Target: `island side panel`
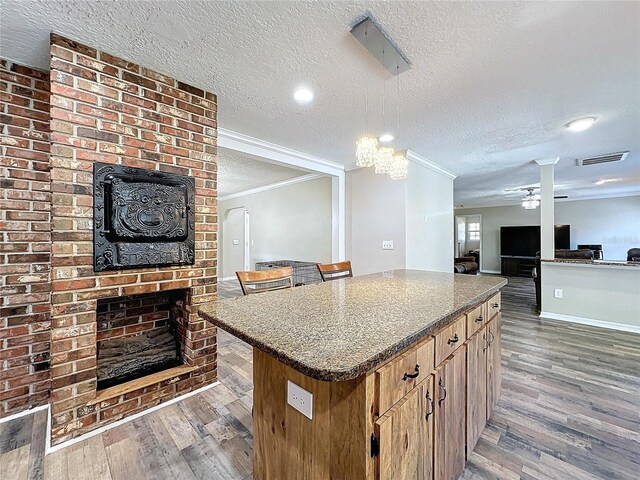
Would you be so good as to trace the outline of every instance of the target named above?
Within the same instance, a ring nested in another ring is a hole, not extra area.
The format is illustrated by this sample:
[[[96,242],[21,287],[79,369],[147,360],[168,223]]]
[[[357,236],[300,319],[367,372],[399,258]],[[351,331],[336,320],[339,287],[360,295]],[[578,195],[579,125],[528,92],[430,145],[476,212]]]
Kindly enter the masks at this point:
[[[368,374],[346,382],[324,382],[313,379],[285,365],[254,347],[253,355],[254,373],[254,407],[253,418],[254,452],[254,480],[307,480],[362,479],[373,478],[374,464],[369,451],[369,442],[373,427],[372,413],[373,405],[373,375]],[[287,379],[313,394],[313,419],[309,419],[287,404]]]

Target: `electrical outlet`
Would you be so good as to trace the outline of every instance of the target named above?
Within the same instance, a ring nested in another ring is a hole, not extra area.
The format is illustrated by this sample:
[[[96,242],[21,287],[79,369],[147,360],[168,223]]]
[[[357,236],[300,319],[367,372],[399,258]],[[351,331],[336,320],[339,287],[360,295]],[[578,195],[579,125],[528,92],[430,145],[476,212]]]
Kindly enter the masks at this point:
[[[287,403],[308,418],[313,419],[313,394],[303,389],[295,383],[288,381],[287,384]]]
[[[382,249],[385,250],[392,250],[394,249],[393,240],[382,241]]]
[[[558,299],[562,299],[563,297],[563,290],[561,289],[555,289],[554,292],[554,297]]]
[[[239,245],[239,243],[240,243],[238,239],[233,239],[233,245]]]

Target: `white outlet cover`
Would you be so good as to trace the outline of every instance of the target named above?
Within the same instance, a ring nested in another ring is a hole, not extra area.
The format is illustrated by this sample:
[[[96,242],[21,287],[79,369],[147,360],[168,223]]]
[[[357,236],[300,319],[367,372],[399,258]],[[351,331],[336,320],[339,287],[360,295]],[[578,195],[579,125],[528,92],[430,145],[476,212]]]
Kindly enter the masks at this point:
[[[239,245],[239,243],[240,243],[238,239],[234,239],[233,241],[233,245]]]
[[[555,289],[554,292],[554,297],[558,299],[562,299],[563,297],[563,290],[561,289]]]
[[[393,240],[382,241],[382,249],[385,250],[392,250],[394,249]]]
[[[287,381],[287,403],[308,418],[313,419],[313,394],[305,390],[296,384],[290,381]]]

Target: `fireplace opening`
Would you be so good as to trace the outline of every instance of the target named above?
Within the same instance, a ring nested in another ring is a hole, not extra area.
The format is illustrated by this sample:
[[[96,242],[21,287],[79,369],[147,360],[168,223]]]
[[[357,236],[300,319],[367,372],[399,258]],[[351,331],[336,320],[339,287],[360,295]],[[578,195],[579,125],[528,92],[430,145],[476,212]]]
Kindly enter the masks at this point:
[[[179,307],[186,297],[186,290],[175,290],[170,291],[97,300],[97,390],[101,390],[184,364],[181,358],[177,317],[180,311]]]

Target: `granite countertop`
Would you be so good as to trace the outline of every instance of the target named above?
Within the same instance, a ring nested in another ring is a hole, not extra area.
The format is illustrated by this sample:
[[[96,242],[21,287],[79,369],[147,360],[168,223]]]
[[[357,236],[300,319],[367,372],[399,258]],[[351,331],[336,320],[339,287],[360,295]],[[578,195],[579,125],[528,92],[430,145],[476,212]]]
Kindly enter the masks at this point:
[[[466,309],[478,303],[497,291],[507,283],[506,279],[493,276],[478,276],[408,270],[396,270],[389,272],[374,274],[217,301],[200,307],[199,312],[202,317],[306,375],[322,381],[344,381],[360,376],[418,340],[433,332]]]
[[[590,265],[599,266],[608,266],[631,267],[640,268],[640,262],[612,261],[600,260],[578,259],[573,259],[557,258],[555,259],[542,259],[541,262],[546,263],[574,264]]]

